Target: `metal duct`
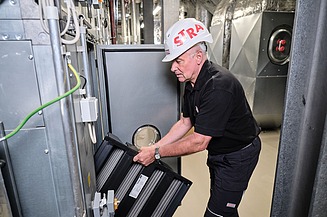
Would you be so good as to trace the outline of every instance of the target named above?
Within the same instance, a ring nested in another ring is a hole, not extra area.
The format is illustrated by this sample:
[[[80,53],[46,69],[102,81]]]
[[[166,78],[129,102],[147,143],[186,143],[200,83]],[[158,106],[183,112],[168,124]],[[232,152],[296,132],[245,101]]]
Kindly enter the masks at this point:
[[[223,25],[224,32],[223,43],[221,48],[222,52],[222,61],[221,65],[225,67],[225,68],[229,68],[230,41],[231,39],[231,24],[232,20],[233,20],[253,14],[257,14],[266,11],[290,12],[295,10],[295,0],[235,0],[222,0],[217,6],[212,19],[211,26],[219,26]]]
[[[200,21],[208,28],[211,24],[212,15],[209,12],[209,11],[204,8],[201,4],[197,2],[196,5],[196,15],[195,17]]]
[[[295,10],[296,2],[295,0],[222,0],[217,6],[212,21],[212,26],[213,26],[225,21],[225,14],[228,7],[234,2],[236,3],[235,6],[235,10],[233,15],[233,19],[235,19],[253,14],[260,13],[264,11],[276,11],[280,12],[282,11],[286,12],[286,11],[290,12]]]
[[[252,1],[224,0],[218,5],[212,20],[212,25],[210,30],[213,35],[214,41],[210,47],[209,53],[211,59],[224,67],[229,69],[240,81],[246,93],[247,98],[255,116],[261,127],[266,128],[275,128],[280,126],[282,117],[286,81],[291,42],[291,38],[295,5],[295,0],[291,1],[266,1],[258,0]],[[277,43],[281,41],[285,42],[285,45],[280,51]]]

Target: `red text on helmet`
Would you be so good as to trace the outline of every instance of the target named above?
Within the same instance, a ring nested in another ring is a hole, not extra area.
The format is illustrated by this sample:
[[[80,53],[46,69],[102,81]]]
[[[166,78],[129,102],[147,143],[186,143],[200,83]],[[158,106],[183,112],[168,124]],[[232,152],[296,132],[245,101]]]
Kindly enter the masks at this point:
[[[174,44],[178,46],[183,45],[184,42],[187,38],[191,39],[196,36],[197,36],[199,32],[204,30],[204,29],[201,25],[195,24],[195,26],[187,29],[182,29],[174,39]]]

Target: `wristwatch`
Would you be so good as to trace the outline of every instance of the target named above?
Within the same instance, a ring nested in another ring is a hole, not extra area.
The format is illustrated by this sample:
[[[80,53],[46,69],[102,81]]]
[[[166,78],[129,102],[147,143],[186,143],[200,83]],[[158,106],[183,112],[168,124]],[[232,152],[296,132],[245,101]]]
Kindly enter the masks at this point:
[[[160,160],[161,157],[159,151],[159,147],[156,147],[155,150],[155,158],[156,160]]]

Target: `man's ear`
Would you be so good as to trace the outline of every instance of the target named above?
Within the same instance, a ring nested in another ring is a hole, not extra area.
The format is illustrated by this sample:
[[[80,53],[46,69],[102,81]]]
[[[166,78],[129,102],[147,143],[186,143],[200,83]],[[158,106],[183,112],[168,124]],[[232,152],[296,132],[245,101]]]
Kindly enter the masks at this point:
[[[200,50],[196,52],[195,57],[198,65],[200,65],[201,64],[204,57],[203,51]]]

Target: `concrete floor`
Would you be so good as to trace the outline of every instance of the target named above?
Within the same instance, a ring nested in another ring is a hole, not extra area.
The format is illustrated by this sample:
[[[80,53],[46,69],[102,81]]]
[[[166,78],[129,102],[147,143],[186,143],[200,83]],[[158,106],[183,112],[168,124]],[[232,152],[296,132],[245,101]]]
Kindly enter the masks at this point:
[[[265,131],[260,134],[262,142],[262,148],[258,164],[250,181],[249,186],[243,197],[239,210],[240,217],[270,217],[270,211],[275,174],[276,165],[280,132],[277,130],[275,131]],[[202,217],[204,213],[209,195],[209,175],[206,163],[207,152],[198,153],[188,156],[182,157],[182,175],[191,180],[193,184],[183,199],[181,206],[178,207],[173,217]]]

